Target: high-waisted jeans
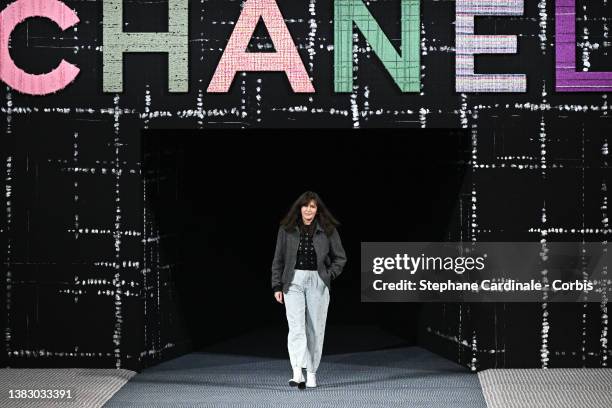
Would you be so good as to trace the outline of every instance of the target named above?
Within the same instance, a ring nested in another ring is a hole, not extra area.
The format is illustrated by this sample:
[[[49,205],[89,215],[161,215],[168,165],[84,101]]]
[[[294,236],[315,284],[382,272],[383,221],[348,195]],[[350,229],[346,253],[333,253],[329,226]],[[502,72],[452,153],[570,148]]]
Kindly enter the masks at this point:
[[[296,269],[293,279],[284,298],[287,319],[289,328],[288,341],[288,350],[291,364],[294,369],[305,367],[308,372],[316,373],[321,359],[327,313],[330,298],[329,290],[319,275],[317,271],[302,270]]]

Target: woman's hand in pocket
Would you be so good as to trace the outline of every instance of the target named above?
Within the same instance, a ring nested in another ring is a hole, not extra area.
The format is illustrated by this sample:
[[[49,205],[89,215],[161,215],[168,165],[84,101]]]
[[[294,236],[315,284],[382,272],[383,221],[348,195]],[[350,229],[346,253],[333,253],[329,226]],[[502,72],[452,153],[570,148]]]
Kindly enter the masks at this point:
[[[283,304],[283,292],[281,291],[276,291],[278,292],[274,292],[274,296],[277,302]]]

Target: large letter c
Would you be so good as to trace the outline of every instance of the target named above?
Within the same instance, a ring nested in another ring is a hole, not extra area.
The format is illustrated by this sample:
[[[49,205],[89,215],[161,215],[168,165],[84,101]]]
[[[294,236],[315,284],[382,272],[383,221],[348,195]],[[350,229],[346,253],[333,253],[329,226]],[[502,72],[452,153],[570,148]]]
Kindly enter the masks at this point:
[[[17,67],[10,56],[8,45],[10,36],[15,27],[27,18],[32,17],[43,17],[53,20],[63,31],[76,24],[80,21],[75,12],[59,0],[18,0],[5,8],[0,14],[0,79],[14,89],[25,94],[36,95],[46,95],[63,89],[76,78],[80,70],[74,65],[62,60],[59,65],[49,73],[41,74],[30,74]]]

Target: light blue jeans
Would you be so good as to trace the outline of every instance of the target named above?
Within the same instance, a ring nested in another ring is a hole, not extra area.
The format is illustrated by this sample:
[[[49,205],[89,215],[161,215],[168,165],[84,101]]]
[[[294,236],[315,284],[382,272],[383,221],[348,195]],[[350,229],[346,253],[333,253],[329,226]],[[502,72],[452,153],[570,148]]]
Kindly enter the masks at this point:
[[[321,359],[325,330],[326,319],[330,296],[329,290],[319,275],[317,271],[313,271],[296,269],[293,279],[284,298],[289,331],[288,336],[288,350],[291,364],[294,369],[305,367],[308,372],[316,373]]]

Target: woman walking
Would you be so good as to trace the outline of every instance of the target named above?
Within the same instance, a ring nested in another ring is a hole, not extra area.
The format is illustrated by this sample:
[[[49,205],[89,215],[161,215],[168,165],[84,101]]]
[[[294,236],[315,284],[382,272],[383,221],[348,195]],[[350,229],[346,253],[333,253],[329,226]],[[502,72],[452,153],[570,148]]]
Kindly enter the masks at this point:
[[[278,233],[272,269],[271,281],[275,299],[285,306],[289,330],[287,344],[293,375],[288,384],[296,386],[300,389],[307,387],[316,387],[316,373],[321,359],[329,297],[330,282],[340,274],[346,262],[346,256],[336,226],[340,224],[331,214],[317,194],[308,190],[295,201],[281,223]],[[307,371],[305,382],[302,370],[303,366]]]

